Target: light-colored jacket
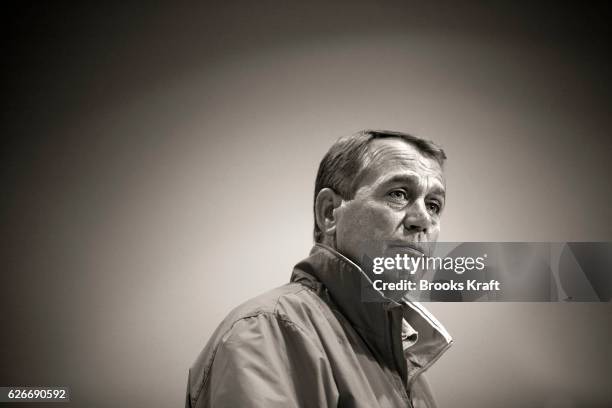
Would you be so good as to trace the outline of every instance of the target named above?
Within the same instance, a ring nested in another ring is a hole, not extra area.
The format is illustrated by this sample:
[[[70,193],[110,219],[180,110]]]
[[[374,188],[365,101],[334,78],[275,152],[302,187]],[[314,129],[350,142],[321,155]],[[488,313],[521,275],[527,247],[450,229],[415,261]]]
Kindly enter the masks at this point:
[[[358,266],[331,248],[316,244],[308,258],[296,265],[289,283],[246,302],[232,311],[219,326],[189,371],[186,408],[223,407],[261,407],[265,408],[288,407],[436,407],[430,390],[421,374],[449,347],[452,341],[442,326],[420,304],[396,301],[361,302],[361,286],[366,275]]]

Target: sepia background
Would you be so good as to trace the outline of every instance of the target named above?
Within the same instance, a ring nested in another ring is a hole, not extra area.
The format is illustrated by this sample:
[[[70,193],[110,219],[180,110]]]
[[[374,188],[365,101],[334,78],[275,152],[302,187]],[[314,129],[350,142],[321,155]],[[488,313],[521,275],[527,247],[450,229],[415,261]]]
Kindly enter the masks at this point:
[[[441,143],[447,152],[448,201],[440,241],[612,241],[611,65],[606,41],[610,34],[611,8],[603,2],[572,9],[553,2],[462,4],[395,1],[284,2],[267,0],[202,3],[196,6],[75,5],[22,3],[2,7],[4,91],[1,163],[0,385],[66,385],[72,388],[73,407],[182,407],[188,369],[218,323],[232,308],[251,297],[287,282],[293,265],[307,255],[312,243],[312,197],[317,164],[335,138],[365,128],[402,130]],[[533,303],[427,304],[454,337],[456,343],[428,374],[440,407],[605,407],[612,406],[612,307],[608,304]]]

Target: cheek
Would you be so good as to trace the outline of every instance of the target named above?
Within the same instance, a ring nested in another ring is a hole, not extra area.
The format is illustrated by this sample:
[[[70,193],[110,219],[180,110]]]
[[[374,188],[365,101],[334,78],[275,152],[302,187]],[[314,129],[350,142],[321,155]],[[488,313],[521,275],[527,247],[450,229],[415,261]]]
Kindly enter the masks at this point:
[[[362,239],[375,239],[388,237],[389,233],[395,230],[401,223],[401,217],[398,212],[383,204],[373,203],[369,203],[366,205],[355,206],[355,208],[347,208],[347,216],[345,220],[344,231],[348,234],[354,234]]]
[[[433,242],[433,241],[437,241],[438,236],[440,231],[440,227],[438,222],[437,222],[429,228],[429,230],[427,234],[428,238],[428,241]]]

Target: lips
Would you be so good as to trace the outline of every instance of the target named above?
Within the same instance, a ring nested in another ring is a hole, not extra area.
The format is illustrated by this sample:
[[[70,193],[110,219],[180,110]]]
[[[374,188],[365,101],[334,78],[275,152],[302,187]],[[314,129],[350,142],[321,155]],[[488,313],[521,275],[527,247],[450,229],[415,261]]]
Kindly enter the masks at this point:
[[[425,255],[425,248],[421,243],[413,242],[399,242],[395,241],[390,243],[389,244],[389,248],[391,248],[397,250],[409,250],[413,252],[418,252],[419,256],[421,254]]]

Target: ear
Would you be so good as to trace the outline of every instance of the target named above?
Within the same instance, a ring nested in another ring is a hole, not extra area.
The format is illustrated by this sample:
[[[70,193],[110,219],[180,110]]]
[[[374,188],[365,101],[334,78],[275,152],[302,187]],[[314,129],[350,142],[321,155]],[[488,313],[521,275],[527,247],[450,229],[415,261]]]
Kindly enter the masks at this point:
[[[336,212],[335,211],[342,203],[342,198],[330,188],[324,188],[318,192],[315,202],[315,215],[318,228],[322,231],[324,237],[326,236],[335,235],[337,220]]]

